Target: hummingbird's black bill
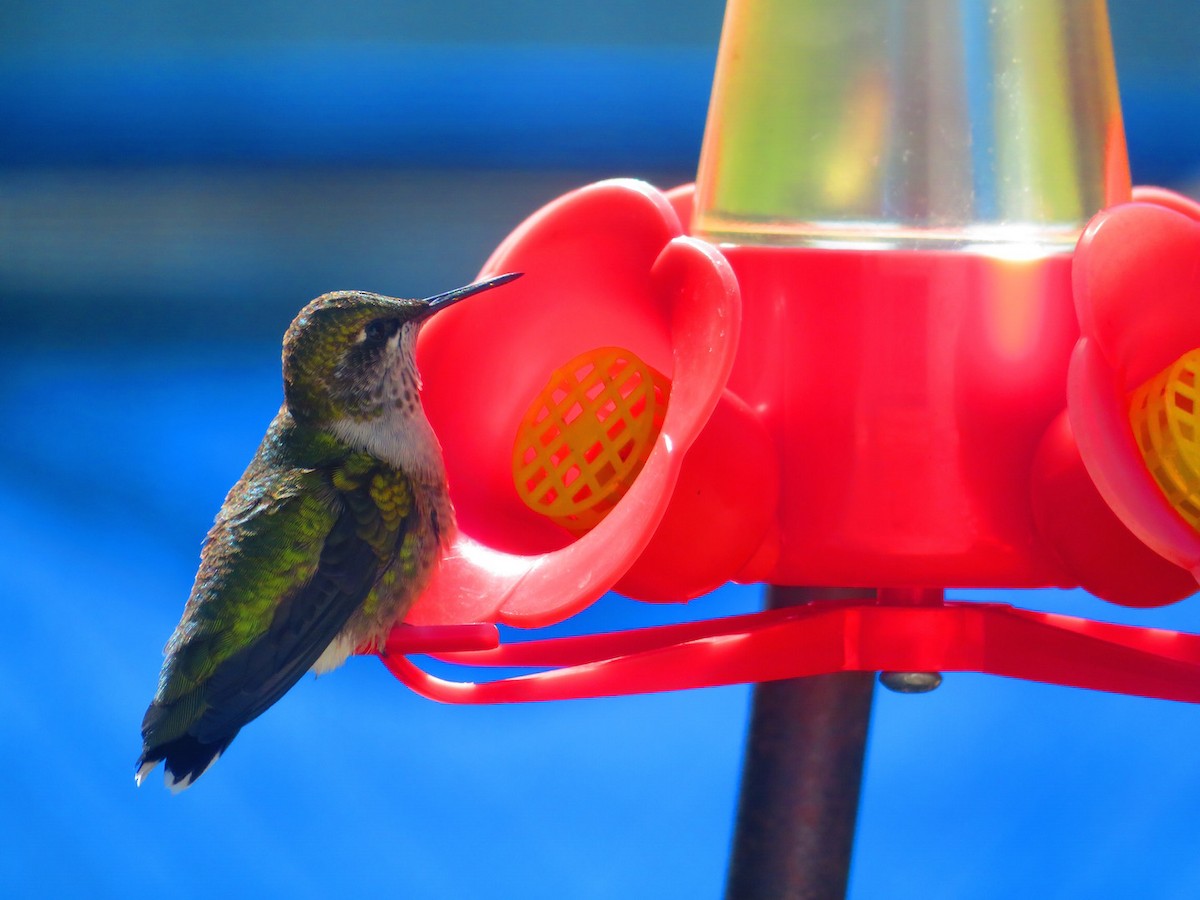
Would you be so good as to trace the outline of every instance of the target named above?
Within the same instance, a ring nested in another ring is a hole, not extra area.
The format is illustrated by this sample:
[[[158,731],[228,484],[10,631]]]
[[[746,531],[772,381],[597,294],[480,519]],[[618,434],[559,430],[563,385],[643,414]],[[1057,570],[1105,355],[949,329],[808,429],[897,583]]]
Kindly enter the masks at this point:
[[[500,275],[426,298],[427,310],[422,318],[430,316],[472,295],[494,288],[512,281],[520,277],[523,273],[516,272]]]

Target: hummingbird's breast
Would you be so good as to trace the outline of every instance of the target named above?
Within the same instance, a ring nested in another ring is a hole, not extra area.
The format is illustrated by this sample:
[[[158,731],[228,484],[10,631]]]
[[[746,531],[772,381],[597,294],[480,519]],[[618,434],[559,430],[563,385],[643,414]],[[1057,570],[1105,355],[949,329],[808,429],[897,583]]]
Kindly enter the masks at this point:
[[[424,590],[454,532],[455,524],[440,447],[419,403],[397,398],[396,402],[385,404],[383,413],[368,420],[345,417],[334,422],[331,429],[338,439],[378,460],[379,497],[374,499],[384,517],[400,515],[403,520],[396,522],[395,543],[389,548],[372,590],[313,669],[319,673],[338,666],[358,647],[371,644],[380,646],[393,626],[400,623]]]
[[[376,586],[377,602],[364,604],[362,625],[371,629],[375,636],[383,637],[393,626],[401,621],[424,590],[444,553],[455,528],[454,512],[444,485],[431,485],[410,479],[412,506],[395,556],[384,571]]]
[[[391,551],[369,593],[313,667],[318,674],[337,667],[358,648],[383,645],[392,628],[401,623],[427,586],[434,571],[445,552],[455,528],[454,512],[444,485],[431,485],[403,479],[409,486],[411,502]]]

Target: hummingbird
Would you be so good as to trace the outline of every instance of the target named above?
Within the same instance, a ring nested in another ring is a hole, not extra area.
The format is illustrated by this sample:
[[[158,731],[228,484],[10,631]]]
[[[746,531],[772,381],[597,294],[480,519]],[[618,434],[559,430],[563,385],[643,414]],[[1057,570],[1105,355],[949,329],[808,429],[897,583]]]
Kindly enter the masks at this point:
[[[203,544],[199,569],[180,621],[166,645],[157,690],[142,722],[143,749],[135,767],[137,785],[162,760],[168,786],[177,792],[191,785],[225,750],[241,728],[275,704],[309,669],[321,674],[339,666],[358,646],[377,646],[420,596],[456,526],[440,446],[422,407],[413,347],[423,322],[456,302],[512,281],[521,273],[508,273],[424,299],[399,299],[354,290],[324,294],[303,308],[285,332],[282,357],[284,400],[246,471],[227,496]]]

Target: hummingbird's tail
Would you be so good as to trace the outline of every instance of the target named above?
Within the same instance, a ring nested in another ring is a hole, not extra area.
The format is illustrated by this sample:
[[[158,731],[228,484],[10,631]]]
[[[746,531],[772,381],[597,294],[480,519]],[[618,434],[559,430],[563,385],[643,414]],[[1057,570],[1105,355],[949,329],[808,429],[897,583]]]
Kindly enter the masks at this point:
[[[178,793],[191,785],[217,760],[235,737],[236,733],[216,743],[205,743],[190,735],[186,735],[153,748],[146,746],[138,760],[135,781],[139,787],[145,778],[157,765],[160,761],[164,762],[166,783],[173,793]]]

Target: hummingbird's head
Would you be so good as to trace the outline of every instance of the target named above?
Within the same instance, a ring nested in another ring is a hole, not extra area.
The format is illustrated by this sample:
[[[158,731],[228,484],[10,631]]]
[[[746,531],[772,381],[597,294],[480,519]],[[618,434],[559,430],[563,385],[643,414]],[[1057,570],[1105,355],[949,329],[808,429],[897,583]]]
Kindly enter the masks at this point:
[[[424,299],[398,299],[365,292],[347,291],[324,294],[301,309],[284,336],[283,365],[286,405],[294,418],[323,424],[346,419],[366,421],[380,417],[389,405],[402,407],[411,412],[419,408],[417,395],[420,383],[414,360],[415,341],[421,325],[436,313],[465,298],[516,279],[520,273],[509,273]]]

